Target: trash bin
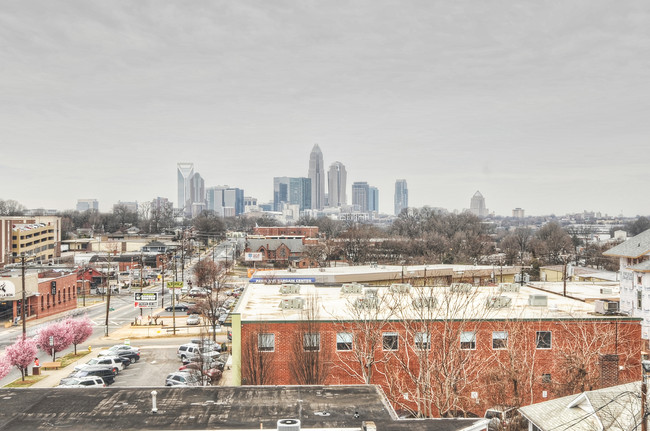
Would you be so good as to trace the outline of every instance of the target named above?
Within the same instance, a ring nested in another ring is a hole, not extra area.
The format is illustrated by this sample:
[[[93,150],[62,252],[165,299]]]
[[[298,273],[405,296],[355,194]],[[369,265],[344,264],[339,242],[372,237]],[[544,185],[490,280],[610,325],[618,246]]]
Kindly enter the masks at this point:
[[[40,375],[40,366],[33,366],[32,371],[33,376]]]

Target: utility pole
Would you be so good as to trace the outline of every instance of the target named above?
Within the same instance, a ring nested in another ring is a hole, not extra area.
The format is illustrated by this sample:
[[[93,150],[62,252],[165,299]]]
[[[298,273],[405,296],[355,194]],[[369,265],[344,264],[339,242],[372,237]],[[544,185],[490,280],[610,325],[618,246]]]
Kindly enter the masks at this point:
[[[22,273],[22,294],[21,307],[20,314],[21,312],[22,330],[22,336],[24,340],[26,336],[26,330],[25,307],[26,294],[25,289],[25,256],[24,252],[21,253]]]
[[[111,267],[110,250],[107,255],[108,266],[107,273],[107,300],[106,305],[105,328],[105,336],[108,336],[110,304],[111,294],[112,289],[110,283],[110,271]]]
[[[165,270],[166,254],[164,254],[162,260],[162,278],[161,297],[161,304],[164,309],[164,298],[165,290],[164,292],[165,284]]]

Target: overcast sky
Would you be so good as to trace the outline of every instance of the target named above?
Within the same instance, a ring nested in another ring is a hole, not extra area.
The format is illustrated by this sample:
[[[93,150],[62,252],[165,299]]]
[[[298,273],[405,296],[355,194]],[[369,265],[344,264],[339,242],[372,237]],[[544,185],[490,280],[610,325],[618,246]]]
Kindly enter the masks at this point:
[[[631,216],[650,214],[650,3],[646,0],[382,1],[88,1],[2,1],[0,13],[0,198],[17,200],[29,208],[73,209],[78,198],[98,198],[103,212],[119,201],[145,201],[163,195],[176,203],[176,162],[193,162],[208,186],[229,184],[264,202],[271,199],[273,176],[307,176],[310,149],[318,142],[326,165],[341,161],[348,171],[348,200],[352,181],[366,181],[380,189],[380,210],[392,213],[395,179],[407,179],[411,206],[436,206],[452,210],[468,208],[471,196],[480,189],[490,210],[508,216],[515,207],[525,208],[527,216],[592,210]]]

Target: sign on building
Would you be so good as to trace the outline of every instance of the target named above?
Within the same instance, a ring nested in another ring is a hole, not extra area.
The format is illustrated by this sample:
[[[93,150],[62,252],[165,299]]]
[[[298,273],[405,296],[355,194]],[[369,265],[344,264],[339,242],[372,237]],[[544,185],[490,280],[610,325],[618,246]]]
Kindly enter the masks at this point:
[[[259,252],[249,252],[245,253],[245,261],[263,261],[263,253]]]
[[[16,291],[15,286],[12,281],[6,280],[1,280],[0,283],[0,298],[12,297],[15,296]]]
[[[158,292],[134,292],[134,308],[158,308]]]

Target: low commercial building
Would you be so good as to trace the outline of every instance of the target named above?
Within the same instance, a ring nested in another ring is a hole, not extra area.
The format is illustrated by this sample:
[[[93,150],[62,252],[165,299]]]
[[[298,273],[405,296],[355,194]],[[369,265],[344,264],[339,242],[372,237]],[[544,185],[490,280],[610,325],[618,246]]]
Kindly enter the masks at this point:
[[[354,283],[327,287],[310,284],[248,284],[231,316],[233,331],[233,368],[237,383],[274,385],[297,384],[380,384],[394,408],[429,417],[448,415],[483,415],[487,408],[497,405],[521,406],[577,392],[585,387],[600,388],[639,379],[641,348],[639,318],[614,314],[597,313],[593,304],[524,286],[507,283],[496,286],[474,286],[468,283],[454,283],[450,286],[413,286],[403,283],[371,288]]]

